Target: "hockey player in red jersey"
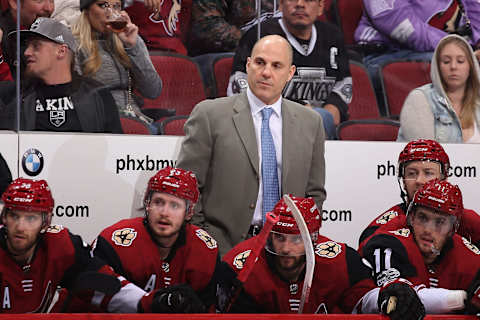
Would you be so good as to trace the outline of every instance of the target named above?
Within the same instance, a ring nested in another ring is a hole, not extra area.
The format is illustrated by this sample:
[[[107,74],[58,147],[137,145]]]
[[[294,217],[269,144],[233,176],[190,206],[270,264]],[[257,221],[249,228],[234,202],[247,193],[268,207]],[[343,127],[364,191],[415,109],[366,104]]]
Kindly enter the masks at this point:
[[[458,186],[454,186],[447,182],[435,179],[427,183],[417,191],[409,205],[406,216],[396,217],[402,221],[405,227],[389,231],[377,231],[366,243],[362,249],[362,256],[369,261],[374,272],[377,285],[381,286],[385,283],[403,277],[413,283],[428,313],[448,313],[466,310],[470,313],[476,313],[480,311],[480,252],[478,248],[454,232],[462,222],[463,212],[462,194]]]
[[[282,198],[274,208],[272,212],[280,217],[278,222],[274,225],[265,245],[261,250],[257,260],[247,259],[255,248],[257,236],[240,243],[224,256],[223,260],[228,265],[234,278],[233,273],[237,275],[250,263],[254,263],[253,268],[238,294],[232,294],[231,285],[235,286],[235,280],[229,282],[226,271],[221,281],[218,294],[219,310],[242,313],[294,313],[298,312],[302,296],[306,266],[305,246],[294,218],[290,210]],[[390,288],[380,294],[370,276],[370,271],[362,262],[357,252],[346,245],[319,235],[321,216],[312,198],[292,197],[293,201],[299,209],[304,219],[314,245],[314,270],[309,297],[303,308],[303,313],[377,313],[384,300],[391,296],[398,296],[399,301],[397,305],[408,305],[408,310],[400,308],[391,312],[391,316],[395,315],[403,319],[417,319],[422,315],[423,307],[415,293],[408,285],[399,284],[396,291]]]
[[[400,153],[398,161],[398,181],[401,191],[401,195],[403,202],[392,207],[374,219],[361,234],[359,241],[360,245],[375,232],[380,227],[385,230],[394,230],[405,226],[399,224],[403,219],[393,219],[398,216],[405,216],[408,205],[416,191],[422,187],[427,182],[433,179],[447,180],[450,164],[449,157],[441,145],[434,140],[418,139],[408,143]],[[465,208],[462,217],[462,221],[457,232],[477,245],[480,243],[480,217],[475,211]]]
[[[103,230],[94,243],[94,254],[107,262],[115,271],[147,292],[158,289],[154,294],[157,301],[151,308],[142,304],[143,312],[186,313],[195,313],[204,312],[214,305],[216,288],[213,276],[220,260],[216,241],[205,231],[188,223],[194,212],[194,207],[198,200],[199,194],[196,178],[192,172],[177,168],[168,167],[161,170],[150,179],[144,197],[145,217],[125,219]]]
[[[79,236],[73,235],[64,227],[51,224],[54,201],[47,181],[18,178],[9,185],[1,197],[4,204],[1,214],[2,225],[0,228],[0,297],[2,302],[0,312],[7,313],[47,312],[55,299],[58,285],[82,296],[85,301],[106,311],[127,313],[136,312],[139,301],[144,298],[144,303],[153,302],[151,298],[145,295],[144,291],[115,274],[113,270],[102,261],[91,256],[89,246],[85,244]]]

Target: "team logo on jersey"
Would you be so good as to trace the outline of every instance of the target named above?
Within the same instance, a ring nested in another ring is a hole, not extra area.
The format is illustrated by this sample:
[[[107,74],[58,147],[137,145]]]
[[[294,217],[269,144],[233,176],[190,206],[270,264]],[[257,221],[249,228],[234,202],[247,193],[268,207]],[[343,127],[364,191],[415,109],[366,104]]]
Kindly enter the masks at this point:
[[[398,216],[398,214],[395,210],[391,210],[387,212],[386,212],[379,218],[376,221],[377,224],[382,224],[382,225],[387,223],[394,218]]]
[[[165,262],[163,262],[162,265],[162,270],[166,273],[168,273],[170,271],[169,267],[169,263]]]
[[[212,249],[217,248],[217,243],[207,232],[202,229],[198,229],[197,231],[196,229],[196,234],[206,245],[209,249]]]
[[[469,241],[466,238],[462,237],[462,240],[466,247],[476,254],[479,255],[480,255],[480,251],[479,248],[474,245]]]
[[[410,234],[410,230],[407,228],[403,228],[401,229],[396,230],[392,231],[389,231],[389,232],[399,236],[406,237],[408,237]]]
[[[133,242],[137,235],[137,232],[132,228],[122,228],[124,229],[115,230],[112,234],[112,239],[115,244],[121,246],[130,246]]]
[[[241,269],[244,267],[245,263],[251,252],[251,250],[247,250],[238,254],[234,259],[233,264],[237,269]]]
[[[298,284],[296,283],[291,283],[289,287],[290,294],[293,295],[297,294],[298,290]]]
[[[329,241],[318,244],[317,245],[315,249],[315,252],[318,256],[328,258],[334,258],[339,254],[341,253],[342,249],[341,250],[341,245],[333,241]]]
[[[283,92],[283,96],[291,100],[298,101],[303,101],[307,102],[313,106],[321,106],[328,97],[335,85],[335,77],[327,76],[325,68],[307,67],[298,67],[296,74],[287,84]]]
[[[178,29],[179,15],[180,10],[181,12],[181,0],[175,0],[171,1],[171,5],[169,9],[167,4],[163,4],[165,0],[162,0],[160,6],[162,6],[162,10],[152,13],[149,17],[150,21],[154,23],[160,23],[163,27],[165,33],[172,37]],[[169,16],[165,17],[161,13],[167,11]]]
[[[65,228],[61,225],[51,225],[47,228],[46,232],[53,233],[58,233],[60,232]]]
[[[25,173],[30,176],[37,176],[42,171],[44,164],[44,158],[42,154],[39,150],[32,148],[30,148],[23,154],[22,159],[22,167]]]
[[[394,280],[400,277],[400,273],[397,269],[393,268],[388,268],[390,269],[385,270],[378,274],[376,278],[377,286],[381,287],[385,284]]]

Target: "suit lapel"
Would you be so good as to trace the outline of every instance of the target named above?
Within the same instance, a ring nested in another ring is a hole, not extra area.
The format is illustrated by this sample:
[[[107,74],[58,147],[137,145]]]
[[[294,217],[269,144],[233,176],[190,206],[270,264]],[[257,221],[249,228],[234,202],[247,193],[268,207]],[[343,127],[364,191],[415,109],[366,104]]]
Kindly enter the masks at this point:
[[[233,116],[233,121],[238,134],[244,146],[249,158],[251,164],[254,169],[258,177],[259,173],[259,160],[257,143],[256,139],[255,130],[247,97],[245,93],[239,95],[234,104],[233,109],[235,113]]]
[[[287,184],[288,170],[290,166],[290,161],[298,161],[298,155],[295,154],[296,147],[300,143],[294,139],[297,137],[299,137],[298,128],[295,124],[296,115],[295,110],[282,99],[282,176],[281,187],[282,195],[287,189]]]

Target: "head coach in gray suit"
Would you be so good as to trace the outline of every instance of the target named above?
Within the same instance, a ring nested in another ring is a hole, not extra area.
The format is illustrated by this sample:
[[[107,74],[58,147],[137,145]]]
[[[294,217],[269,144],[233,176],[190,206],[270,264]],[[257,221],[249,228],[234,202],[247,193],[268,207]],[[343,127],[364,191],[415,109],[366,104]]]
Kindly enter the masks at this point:
[[[281,94],[285,85],[292,77],[296,69],[292,62],[292,49],[285,39],[277,35],[271,35],[262,38],[256,43],[247,62],[247,78],[249,86],[247,92],[229,97],[203,101],[195,107],[186,123],[184,128],[186,135],[180,150],[177,166],[194,172],[198,180],[201,197],[191,222],[205,229],[217,240],[222,256],[235,245],[248,237],[257,233],[262,224],[262,208],[264,197],[262,174],[262,149],[263,133],[262,116],[264,108],[272,108],[271,116],[267,120],[275,148],[278,196],[288,193],[304,197],[313,197],[320,211],[327,195],[324,188],[325,174],[324,145],[325,135],[320,115],[309,108],[282,98]]]

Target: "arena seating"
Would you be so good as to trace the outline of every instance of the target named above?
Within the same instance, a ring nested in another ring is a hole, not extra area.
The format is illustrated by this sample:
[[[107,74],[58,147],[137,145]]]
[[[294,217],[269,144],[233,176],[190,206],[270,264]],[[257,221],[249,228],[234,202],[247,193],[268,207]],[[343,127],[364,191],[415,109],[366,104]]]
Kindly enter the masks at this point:
[[[183,136],[184,134],[183,128],[185,123],[189,116],[185,115],[180,115],[178,116],[170,117],[162,121],[160,125],[160,132],[158,133],[165,135],[170,135]]]
[[[379,118],[381,116],[373,87],[366,68],[361,63],[351,60],[350,61],[350,68],[353,84],[353,94],[352,101],[349,105],[350,120],[363,119],[372,119]]]
[[[430,62],[416,61],[400,60],[388,63],[382,66],[381,71],[381,75],[382,89],[384,93],[385,101],[385,105],[387,108],[387,115],[392,118],[397,119],[399,116],[405,99],[411,90],[427,83],[431,82],[430,75]]]
[[[155,52],[151,51],[150,55],[152,62],[160,76],[162,80],[163,86],[162,91],[159,97],[153,100],[148,99],[144,99],[144,104],[143,108],[151,108],[172,109],[176,109],[176,115],[189,115],[194,106],[199,102],[206,99],[206,93],[204,83],[203,83],[199,67],[196,62],[189,57],[177,54],[161,52]]]
[[[219,56],[213,60],[213,73],[215,81],[216,97],[222,97],[226,96],[226,93],[228,85],[233,62],[233,58],[234,54],[232,53],[228,55]]]
[[[152,134],[152,133],[148,127],[143,122],[136,118],[132,117],[121,116],[120,119],[121,125],[123,130],[125,134],[142,134],[147,135]]]
[[[397,136],[400,125],[398,121],[383,119],[373,119],[371,120],[351,120],[340,123],[337,127],[337,138],[340,140],[349,140],[372,141],[396,141]]]

